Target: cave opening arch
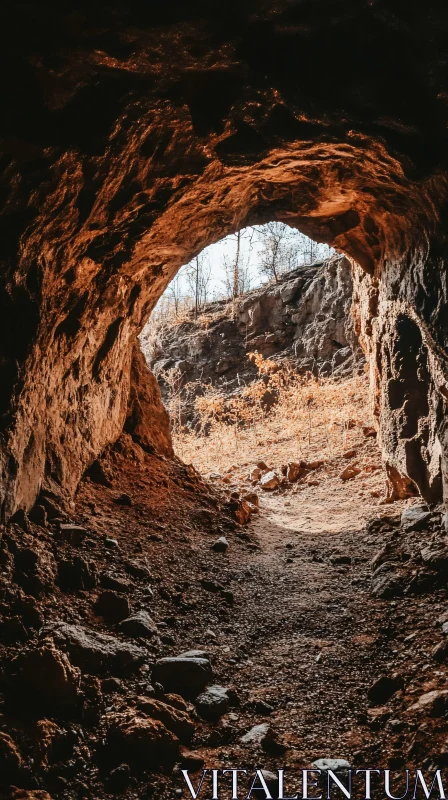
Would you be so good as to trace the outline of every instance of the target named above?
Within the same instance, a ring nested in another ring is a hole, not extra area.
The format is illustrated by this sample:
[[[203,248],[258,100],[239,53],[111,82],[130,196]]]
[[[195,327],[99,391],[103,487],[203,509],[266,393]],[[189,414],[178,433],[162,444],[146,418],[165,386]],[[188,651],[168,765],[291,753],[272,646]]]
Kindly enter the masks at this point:
[[[59,254],[58,265],[65,258],[64,267],[48,274],[54,288],[51,306],[39,322],[30,358],[40,358],[40,381],[32,371],[26,374],[9,433],[10,459],[4,463],[5,513],[31,506],[42,486],[58,487],[72,494],[89,463],[130,424],[129,402],[134,342],[157,300],[180,266],[213,242],[238,229],[273,219],[292,225],[316,240],[328,243],[354,258],[354,301],[356,330],[371,362],[372,389],[377,399],[377,412],[386,442],[396,436],[401,424],[397,419],[393,433],[387,426],[387,394],[384,390],[380,352],[386,321],[393,339],[393,317],[405,301],[390,298],[391,286],[404,268],[427,258],[428,240],[433,224],[430,184],[425,191],[404,179],[401,168],[380,146],[365,143],[361,153],[355,146],[318,146],[302,143],[245,166],[212,162],[200,176],[194,176],[186,187],[161,202],[150,228],[125,227],[123,222],[138,198],[127,170],[120,175],[120,181],[102,189],[91,212],[78,230]],[[416,483],[394,459],[393,446],[387,454],[399,495]],[[42,232],[34,230],[26,243],[25,254],[36,246]],[[436,434],[425,432],[417,451]],[[113,226],[104,219],[113,204]],[[38,411],[43,408],[51,409],[47,415]]]

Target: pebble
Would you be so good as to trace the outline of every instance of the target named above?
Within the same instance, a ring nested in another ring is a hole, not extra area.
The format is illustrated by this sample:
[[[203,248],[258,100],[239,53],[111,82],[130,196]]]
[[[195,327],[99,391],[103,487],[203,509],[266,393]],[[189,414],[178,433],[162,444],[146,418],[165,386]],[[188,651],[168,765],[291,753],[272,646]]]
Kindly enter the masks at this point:
[[[221,536],[215,541],[211,547],[211,549],[215,552],[217,552],[222,553],[227,551],[229,547],[229,543],[225,536]]]

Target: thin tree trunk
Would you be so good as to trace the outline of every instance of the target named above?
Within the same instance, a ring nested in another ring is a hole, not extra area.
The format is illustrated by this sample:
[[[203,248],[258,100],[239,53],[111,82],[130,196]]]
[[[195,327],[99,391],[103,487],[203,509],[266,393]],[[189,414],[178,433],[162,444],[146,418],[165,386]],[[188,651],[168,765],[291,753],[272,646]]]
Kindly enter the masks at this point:
[[[237,240],[237,247],[234,267],[233,282],[233,298],[235,299],[239,294],[239,271],[240,249],[241,231],[236,232]]]

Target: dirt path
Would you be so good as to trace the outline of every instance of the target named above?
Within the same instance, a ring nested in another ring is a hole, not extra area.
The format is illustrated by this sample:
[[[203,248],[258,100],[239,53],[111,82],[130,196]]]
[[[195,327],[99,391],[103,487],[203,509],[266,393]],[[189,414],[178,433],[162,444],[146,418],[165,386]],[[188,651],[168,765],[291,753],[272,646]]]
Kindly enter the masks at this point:
[[[274,707],[268,722],[290,748],[287,755],[288,763],[303,764],[320,757],[353,759],[356,752],[372,743],[369,729],[360,730],[359,717],[366,709],[367,690],[380,668],[377,645],[379,635],[389,609],[384,602],[372,600],[370,592],[370,561],[379,544],[353,524],[341,526],[351,516],[352,523],[356,512],[351,501],[329,520],[326,532],[322,528],[322,510],[318,503],[314,509],[300,496],[274,497],[264,500],[261,516],[252,526],[260,548],[249,555],[246,563],[228,556],[238,589],[238,611],[235,615],[229,655],[238,661],[238,670],[232,662],[223,669],[222,677],[234,682],[245,701],[243,708],[232,715],[232,723],[245,730],[268,719],[254,711],[256,701],[263,700]],[[238,747],[222,753],[239,763],[248,761],[247,749]],[[383,648],[380,655],[383,665],[391,658],[390,648]]]

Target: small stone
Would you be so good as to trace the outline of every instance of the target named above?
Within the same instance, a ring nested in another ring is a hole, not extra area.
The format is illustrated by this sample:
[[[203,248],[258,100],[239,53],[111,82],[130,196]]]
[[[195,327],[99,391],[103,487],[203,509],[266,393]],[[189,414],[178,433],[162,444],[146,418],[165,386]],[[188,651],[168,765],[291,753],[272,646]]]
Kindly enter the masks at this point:
[[[101,692],[106,695],[111,694],[122,691],[122,682],[117,678],[113,677],[109,677],[104,679],[101,683]]]
[[[270,471],[263,475],[260,481],[260,485],[263,490],[267,491],[271,491],[276,489],[279,485],[280,481],[278,475],[274,471]]]
[[[143,610],[133,614],[122,621],[119,626],[119,630],[124,634],[131,637],[152,638],[158,634],[158,630],[156,624],[149,614]]]
[[[260,479],[262,475],[262,470],[261,470],[257,467],[252,467],[250,471],[248,476],[249,480],[253,482],[253,483],[257,483]]]
[[[103,617],[110,622],[119,622],[130,616],[130,606],[128,598],[125,596],[112,591],[106,590],[99,595],[94,606],[96,613]]]
[[[125,568],[128,573],[133,577],[137,579],[146,580],[150,580],[152,576],[150,571],[148,567],[137,562],[131,561],[125,564]]]
[[[339,476],[341,480],[346,481],[351,480],[361,473],[361,469],[355,466],[348,466],[341,472]]]
[[[346,555],[336,554],[331,556],[330,557],[330,563],[333,565],[347,565],[351,564],[352,560],[350,556]]]
[[[274,707],[270,704],[262,700],[257,700],[254,707],[256,713],[267,716],[274,712]]]
[[[200,658],[205,659],[211,661],[208,651],[200,649],[192,649],[178,654],[177,658]]]
[[[301,475],[303,470],[299,462],[289,462],[286,467],[286,477],[289,483],[293,483],[297,481]]]
[[[448,690],[434,690],[421,695],[420,697],[408,710],[409,712],[424,711],[429,712],[432,717],[440,717],[444,715],[448,707]]]
[[[383,675],[374,682],[368,691],[368,698],[372,707],[384,705],[397,691],[404,689],[404,679],[400,676],[395,676],[391,677]]]
[[[401,526],[408,532],[426,530],[431,519],[431,513],[425,505],[412,505],[404,510],[401,516]]]
[[[190,751],[184,748],[180,748],[180,763],[182,768],[186,769],[190,772],[193,773],[201,769],[204,765],[204,758],[198,753]]]
[[[87,535],[87,530],[81,526],[69,523],[60,523],[57,536],[61,541],[66,542],[75,546],[80,546]]]
[[[343,759],[326,758],[322,758],[312,762],[312,766],[324,772],[330,770],[334,772],[347,770],[351,768],[351,766],[349,762]]]
[[[263,723],[253,727],[246,733],[242,736],[240,740],[242,744],[260,745],[268,733],[270,727],[268,723]]]
[[[223,553],[227,551],[229,546],[229,543],[225,536],[221,536],[215,541],[211,547],[212,550],[216,552]]]
[[[448,655],[448,643],[446,640],[442,640],[432,649],[431,654],[434,659],[439,663],[445,663],[447,659]]]
[[[242,495],[242,499],[254,506],[258,508],[259,506],[259,497],[256,492],[248,492]]]
[[[104,541],[105,546],[109,549],[115,549],[119,547],[119,544],[117,539],[107,537]]]
[[[130,591],[130,585],[127,581],[112,573],[101,573],[100,580],[101,586],[105,589],[113,591],[126,593]]]
[[[183,697],[196,697],[213,678],[212,668],[209,660],[204,658],[174,657],[169,657],[161,659],[155,663],[153,670],[153,679],[161,684],[166,692],[172,692],[180,694]]]
[[[357,450],[355,449],[350,449],[344,452],[342,457],[346,459],[350,459],[356,456],[357,454]]]
[[[275,733],[268,723],[263,723],[255,726],[243,736],[240,740],[242,744],[248,744],[254,746],[260,746],[264,751],[270,755],[282,755],[287,749],[285,745],[277,740]]]
[[[400,575],[395,572],[394,566],[386,562],[376,570],[372,578],[372,594],[377,597],[384,599],[388,599],[401,596],[403,593],[403,583]]]
[[[229,693],[228,689],[217,685],[210,686],[196,698],[195,703],[198,712],[201,717],[208,721],[215,721],[228,711],[229,705]]]
[[[261,770],[261,774],[262,774],[268,790],[274,800],[279,797],[278,775],[268,770]],[[259,787],[262,788],[264,789],[264,787]]]

